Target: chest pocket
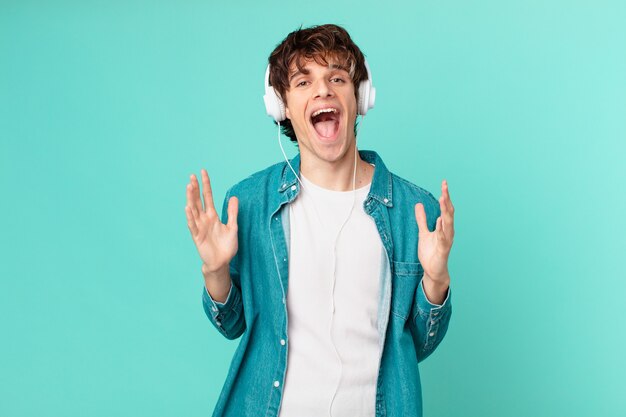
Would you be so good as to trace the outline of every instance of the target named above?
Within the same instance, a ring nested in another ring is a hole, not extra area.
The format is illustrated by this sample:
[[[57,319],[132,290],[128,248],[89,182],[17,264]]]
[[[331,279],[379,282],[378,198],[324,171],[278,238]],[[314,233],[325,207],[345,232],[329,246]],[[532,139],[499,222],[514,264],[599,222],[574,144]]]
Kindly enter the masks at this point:
[[[423,275],[423,269],[420,263],[404,262],[393,261],[391,310],[393,314],[406,320],[409,317],[419,282]]]

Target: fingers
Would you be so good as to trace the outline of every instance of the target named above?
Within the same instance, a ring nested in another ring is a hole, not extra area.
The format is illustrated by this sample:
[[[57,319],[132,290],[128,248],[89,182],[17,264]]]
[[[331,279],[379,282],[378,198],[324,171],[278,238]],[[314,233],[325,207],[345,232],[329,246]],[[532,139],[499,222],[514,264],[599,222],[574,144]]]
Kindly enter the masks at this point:
[[[186,207],[189,207],[193,215],[197,217],[198,213],[197,206],[195,202],[193,180],[190,180],[190,183],[188,184],[186,188],[187,198],[187,203]]]
[[[193,214],[192,208],[188,205],[185,207],[185,211],[187,220],[187,224],[190,231],[193,237],[197,236],[198,232],[198,228],[196,222],[196,220]]]
[[[233,196],[229,199],[228,203],[228,207],[227,211],[228,215],[228,219],[227,226],[230,228],[237,228],[238,203],[238,198]]]
[[[443,229],[442,224],[443,220],[441,216],[437,218],[437,219],[434,232],[437,233],[441,234],[443,233]]]
[[[442,196],[447,209],[453,213],[454,212],[454,208],[452,204],[449,192],[449,189],[447,180],[443,180],[442,183]]]
[[[203,211],[202,202],[200,198],[200,189],[199,184],[197,178],[194,173],[190,175],[191,195],[190,200],[192,208],[194,209],[194,215],[197,217],[199,213]]]
[[[204,210],[207,214],[210,213],[216,213],[215,209],[210,181],[207,171],[204,169],[201,170],[202,183],[204,202]]]
[[[423,204],[418,202],[415,206],[415,215],[418,227],[419,233],[428,233],[429,231],[427,223],[427,220]]]
[[[448,188],[448,184],[446,180],[442,180],[442,194],[439,200],[441,212],[441,216],[442,220],[441,230],[444,234],[445,238],[452,240],[454,236],[454,208],[451,201]]]

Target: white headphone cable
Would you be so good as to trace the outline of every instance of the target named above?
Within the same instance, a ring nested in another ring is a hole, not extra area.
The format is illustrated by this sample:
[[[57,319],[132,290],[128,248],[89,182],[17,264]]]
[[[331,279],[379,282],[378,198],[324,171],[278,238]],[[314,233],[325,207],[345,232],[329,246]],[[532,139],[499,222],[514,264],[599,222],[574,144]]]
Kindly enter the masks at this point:
[[[336,235],[333,246],[333,277],[331,291],[331,315],[329,325],[329,335],[335,353],[339,360],[340,369],[339,378],[329,405],[329,416],[332,416],[332,406],[338,390],[341,379],[343,368],[343,364],[341,357],[333,340],[332,333],[332,327],[335,309],[334,293],[336,280],[337,252],[337,243],[343,229],[349,220],[355,207],[356,199],[356,181],[357,159],[358,152],[357,141],[357,137],[355,134],[354,153],[353,178],[353,199],[351,208],[347,216]],[[280,122],[277,122],[278,126],[278,132],[277,136],[280,147],[286,162],[303,189],[306,188],[305,187],[289,161],[282,145],[280,129]],[[317,213],[317,209],[314,207],[318,220],[323,227],[319,213]],[[361,124],[363,119],[361,118]]]
[[[348,215],[341,226],[337,234],[333,247],[333,277],[331,295],[331,315],[329,325],[329,336],[335,353],[339,360],[340,366],[339,380],[337,384],[329,405],[329,417],[332,417],[332,407],[338,391],[343,371],[343,363],[341,357],[333,340],[332,330],[335,308],[334,292],[336,280],[337,254],[337,245],[340,234],[352,215],[355,207],[356,199],[356,185],[357,153],[357,137],[355,133],[354,154],[353,183],[353,197],[352,206]]]
[[[285,159],[285,160],[293,173],[300,184],[303,189],[305,187],[304,186],[300,179],[298,174],[295,171],[291,165],[289,161],[282,145],[280,127],[280,122],[277,122],[278,126],[277,133],[278,142],[281,150]]]

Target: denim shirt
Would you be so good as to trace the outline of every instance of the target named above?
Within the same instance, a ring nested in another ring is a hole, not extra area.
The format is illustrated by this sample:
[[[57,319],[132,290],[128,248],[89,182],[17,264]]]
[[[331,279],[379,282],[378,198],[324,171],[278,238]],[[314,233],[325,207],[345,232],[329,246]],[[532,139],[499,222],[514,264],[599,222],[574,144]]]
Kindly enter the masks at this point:
[[[290,231],[288,205],[299,193],[300,185],[285,161],[250,176],[228,190],[222,212],[222,222],[227,222],[227,201],[232,195],[239,198],[238,233],[238,252],[230,262],[231,288],[224,304],[213,300],[204,287],[202,297],[204,310],[212,324],[228,339],[241,338],[212,416],[263,417],[278,416],[287,369],[287,358],[289,342],[287,305],[289,248]],[[414,205],[420,201],[424,206],[430,231],[434,230],[436,220],[440,213],[438,200],[425,190],[389,172],[378,154],[372,151],[360,151],[361,158],[375,166],[370,191],[363,204],[365,211],[374,221],[384,248],[380,276],[380,295],[378,305],[378,327],[381,356],[379,366],[375,408],[377,417],[422,416],[421,384],[418,363],[430,355],[442,340],[447,330],[451,313],[450,289],[442,305],[433,304],[426,298],[422,285],[423,270],[417,256],[418,230],[414,213]],[[290,161],[294,170],[299,172],[299,155]]]

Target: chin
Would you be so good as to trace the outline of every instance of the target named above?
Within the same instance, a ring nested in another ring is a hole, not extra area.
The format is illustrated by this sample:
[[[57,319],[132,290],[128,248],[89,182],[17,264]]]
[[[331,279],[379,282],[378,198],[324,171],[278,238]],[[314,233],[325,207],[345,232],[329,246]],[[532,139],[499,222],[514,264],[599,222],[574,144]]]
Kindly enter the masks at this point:
[[[311,144],[316,154],[327,162],[335,162],[340,160],[346,156],[350,147],[351,143],[348,136],[344,131],[337,134],[330,141],[329,138],[320,137],[313,132],[309,137],[312,138]]]

